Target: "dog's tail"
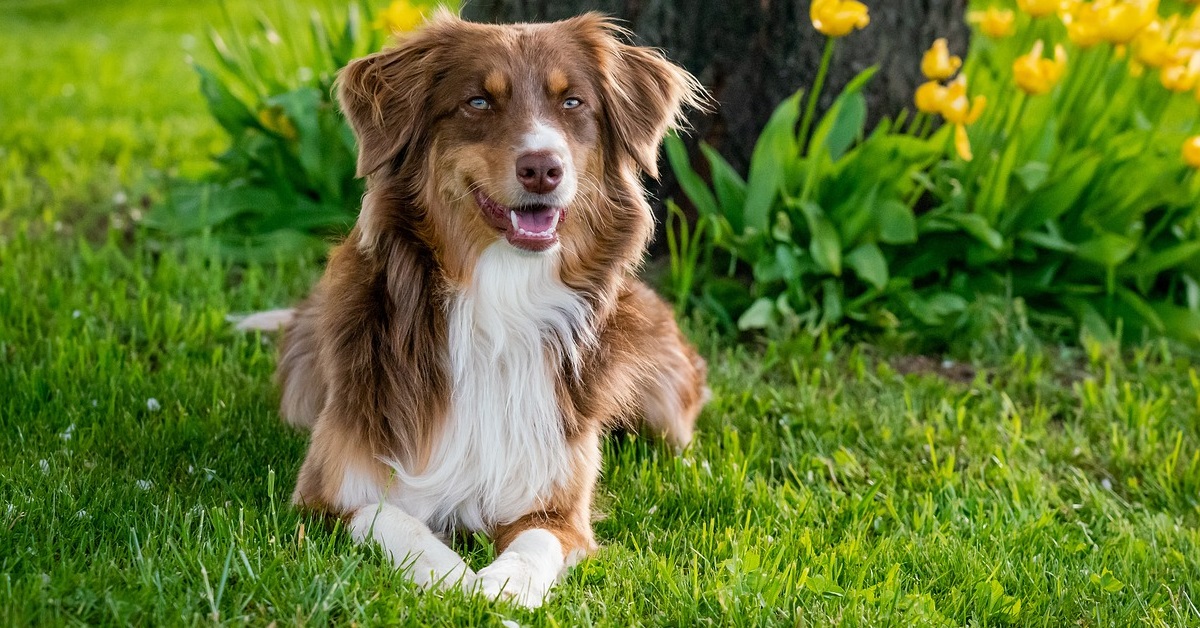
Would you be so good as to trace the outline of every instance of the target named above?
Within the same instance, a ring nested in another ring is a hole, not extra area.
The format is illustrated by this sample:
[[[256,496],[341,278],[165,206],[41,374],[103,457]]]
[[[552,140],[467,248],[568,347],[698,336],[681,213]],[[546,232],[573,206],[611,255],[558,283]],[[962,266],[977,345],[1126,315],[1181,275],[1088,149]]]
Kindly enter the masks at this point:
[[[246,315],[230,315],[226,317],[228,321],[236,324],[236,328],[240,331],[253,331],[274,332],[282,329],[295,319],[295,308],[285,308],[258,312]]]

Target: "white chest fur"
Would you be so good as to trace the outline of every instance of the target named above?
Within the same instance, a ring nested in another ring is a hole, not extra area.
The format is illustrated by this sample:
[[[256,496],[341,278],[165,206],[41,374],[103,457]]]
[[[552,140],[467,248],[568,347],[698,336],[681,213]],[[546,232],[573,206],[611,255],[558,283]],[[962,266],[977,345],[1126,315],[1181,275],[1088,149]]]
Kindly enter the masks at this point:
[[[538,255],[521,252],[500,241],[481,254],[470,286],[451,300],[448,322],[449,360],[453,382],[451,411],[426,467],[416,476],[397,466],[398,484],[391,492],[400,507],[438,532],[457,528],[482,529],[514,520],[533,509],[554,487],[568,478],[570,461],[555,388],[562,361],[577,361],[579,346],[590,341],[587,306],[578,295],[563,285],[558,277],[558,257],[554,252]]]

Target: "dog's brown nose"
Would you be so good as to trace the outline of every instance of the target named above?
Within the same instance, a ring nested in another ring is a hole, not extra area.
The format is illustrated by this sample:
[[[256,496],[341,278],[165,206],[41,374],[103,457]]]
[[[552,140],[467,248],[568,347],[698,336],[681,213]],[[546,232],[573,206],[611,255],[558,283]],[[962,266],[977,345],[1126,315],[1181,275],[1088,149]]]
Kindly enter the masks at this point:
[[[563,172],[563,164],[559,157],[549,152],[540,151],[525,154],[519,157],[516,162],[516,176],[526,190],[532,193],[543,194],[554,191],[562,180]]]

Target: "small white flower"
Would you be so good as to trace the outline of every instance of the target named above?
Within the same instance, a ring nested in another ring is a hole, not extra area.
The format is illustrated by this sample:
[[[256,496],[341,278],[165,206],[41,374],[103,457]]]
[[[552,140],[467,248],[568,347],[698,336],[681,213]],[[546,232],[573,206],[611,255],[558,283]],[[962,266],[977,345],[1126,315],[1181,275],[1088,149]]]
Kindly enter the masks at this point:
[[[648,509],[647,514],[651,515],[657,512],[659,506],[655,505]]]
[[[64,431],[59,434],[59,437],[64,441],[69,441],[73,437],[73,433],[76,427],[74,423],[71,423]]]
[[[156,398],[148,398],[146,403],[148,410],[153,412],[161,410],[161,405]]]
[[[82,314],[80,310],[77,309],[72,311],[72,319],[76,319],[80,318]]]
[[[704,471],[710,474],[711,474],[711,468],[710,464],[707,460],[703,460],[702,462],[701,460],[701,466]]]
[[[45,459],[41,459],[38,464],[40,469],[43,474],[48,474],[50,469],[49,462]]]
[[[123,191],[118,191],[113,195],[112,202],[116,205],[124,205],[128,202],[128,198],[127,194]]]
[[[947,370],[953,368],[956,364],[954,360],[944,359],[941,364],[942,369]]]
[[[1101,481],[1101,486],[1106,490],[1112,490],[1112,485],[1111,481],[1107,478],[1103,478]]]
[[[96,399],[92,399],[91,402],[91,406],[94,408],[98,406],[98,402]]]
[[[521,628],[519,623],[515,621],[509,619],[505,619],[501,621],[501,625],[505,628]]]
[[[194,474],[195,470],[193,465],[188,465],[187,469],[187,473],[190,475]]]
[[[82,509],[78,510],[75,516],[79,519],[85,519],[90,518],[86,510]]]
[[[147,491],[151,489],[153,485],[151,481],[143,479],[136,481],[136,487],[143,491]]]
[[[6,515],[11,515],[15,510],[15,506],[11,503],[7,503],[6,510]]]

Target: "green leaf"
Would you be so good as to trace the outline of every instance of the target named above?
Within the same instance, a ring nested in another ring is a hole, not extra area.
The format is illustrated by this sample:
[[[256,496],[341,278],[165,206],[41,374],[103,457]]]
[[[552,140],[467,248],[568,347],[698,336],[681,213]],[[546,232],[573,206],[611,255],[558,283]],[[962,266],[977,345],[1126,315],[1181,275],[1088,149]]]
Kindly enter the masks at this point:
[[[1032,192],[1040,187],[1048,178],[1050,171],[1050,166],[1044,163],[1030,161],[1014,169],[1014,173],[1027,191]]]
[[[1004,226],[1005,231],[1011,233],[1033,228],[1070,210],[1088,189],[1102,161],[1098,156],[1071,161],[1062,166],[1063,174],[1026,198]]]
[[[746,228],[753,228],[764,234],[769,228],[770,211],[785,181],[784,172],[787,164],[795,161],[798,153],[795,127],[799,118],[802,91],[798,91],[779,105],[768,121],[754,148],[750,164],[744,213],[744,224]]]
[[[1193,241],[1179,244],[1159,252],[1155,253],[1135,262],[1123,265],[1119,270],[1118,274],[1125,277],[1148,276],[1153,276],[1163,271],[1183,264],[1200,254],[1200,242]]]
[[[840,238],[836,229],[819,206],[811,202],[805,202],[801,207],[807,221],[811,236],[809,252],[813,259],[821,269],[836,276],[840,276],[842,269],[842,250]]]
[[[789,283],[796,281],[800,277],[802,270],[799,261],[795,253],[789,245],[780,244],[776,246],[775,253],[776,264],[783,279]]]
[[[1097,237],[1078,245],[1075,254],[1079,258],[1106,267],[1115,267],[1127,259],[1137,249],[1137,241],[1124,236],[1111,233],[1103,233]]]
[[[809,577],[806,583],[806,587],[814,593],[832,597],[843,597],[846,591],[833,580],[823,575],[814,575]]]
[[[1157,333],[1162,333],[1165,328],[1162,320],[1154,309],[1140,296],[1134,292],[1124,287],[1118,287],[1116,294],[1119,300],[1135,314],[1137,319],[1146,326],[1150,328]]]
[[[858,136],[862,134],[866,118],[866,103],[860,92],[874,75],[878,68],[873,66],[862,72],[849,82],[826,112],[814,131],[810,146],[819,146],[824,148],[830,162],[835,162],[842,157]],[[810,149],[810,155],[816,153]]]
[[[680,138],[674,133],[665,138],[664,144],[669,163],[682,190],[701,215],[722,215],[721,209],[718,205],[716,199],[702,177],[691,167],[686,148]],[[741,217],[739,211],[732,211],[733,207],[725,206],[726,217],[740,234],[741,228]]]
[[[1049,233],[1028,231],[1019,235],[1019,239],[1048,250],[1069,253],[1074,253],[1077,247],[1072,243],[1064,239],[1059,235],[1055,233]]]
[[[312,88],[301,88],[274,96],[266,102],[267,106],[280,106],[296,129],[296,140],[299,151],[299,160],[309,181],[316,182],[321,181],[328,171],[323,161],[328,148],[320,127],[319,114],[322,104],[322,96],[319,90]]]
[[[969,234],[995,251],[1001,250],[1004,244],[1004,239],[1002,235],[990,226],[985,218],[976,214],[961,214],[953,213],[945,215],[945,219],[957,225]]]
[[[847,97],[838,110],[824,143],[830,160],[836,163],[846,152],[857,138],[863,133],[867,114],[866,101],[860,93],[855,93]]]
[[[740,330],[761,329],[765,329],[771,324],[774,319],[775,307],[774,300],[764,297],[757,300],[739,317],[737,325]]]
[[[1152,307],[1162,323],[1164,333],[1176,339],[1191,343],[1200,343],[1200,311],[1167,303],[1154,303]]]
[[[880,241],[891,244],[908,244],[917,242],[917,228],[915,216],[910,208],[901,201],[894,199],[888,199],[879,205],[877,209]]]
[[[219,124],[232,136],[239,137],[248,127],[258,127],[258,121],[247,105],[235,96],[225,83],[208,70],[199,66],[193,66],[201,79],[200,89],[210,111]]]
[[[889,277],[887,262],[879,248],[874,243],[866,243],[857,247],[845,256],[845,262],[860,278],[869,283],[877,289],[882,290],[886,287]]]
[[[1116,341],[1111,329],[1103,316],[1087,300],[1077,297],[1067,296],[1060,299],[1065,308],[1074,315],[1081,332],[1081,336],[1086,335],[1104,344],[1112,344]]]
[[[740,215],[745,204],[746,194],[746,183],[727,161],[714,149],[706,144],[701,143],[700,149],[708,160],[714,189],[723,213],[727,216],[735,211]]]
[[[1099,587],[1109,593],[1116,593],[1124,588],[1124,584],[1110,573],[1106,568],[1101,574],[1091,574],[1090,579],[1091,583]]]

